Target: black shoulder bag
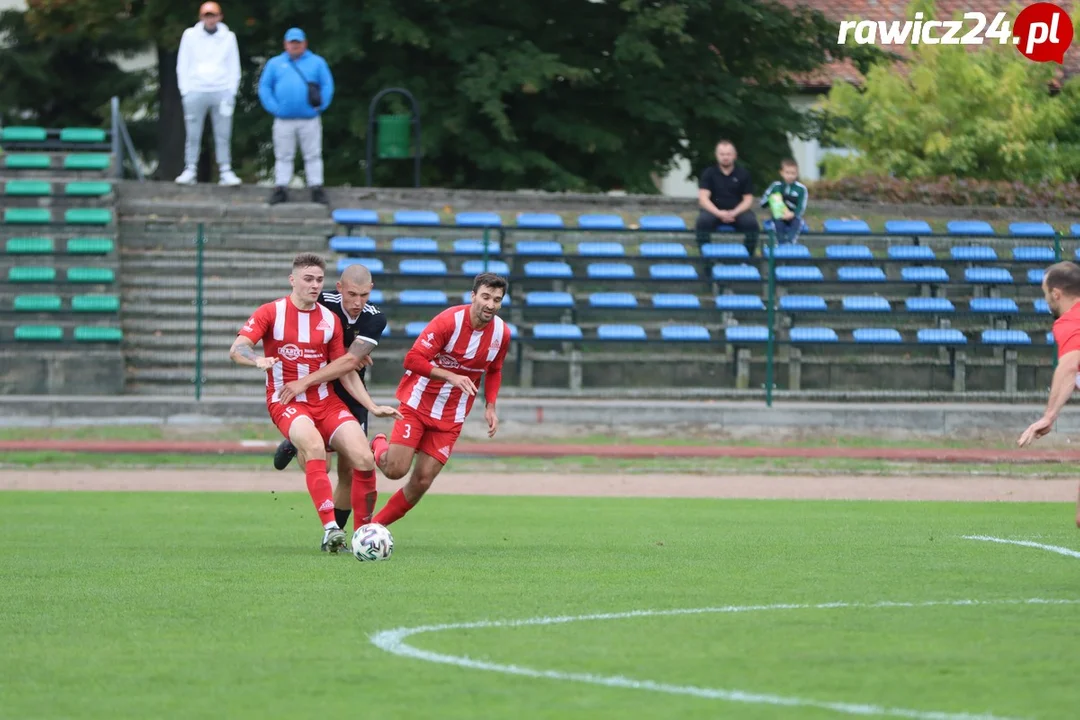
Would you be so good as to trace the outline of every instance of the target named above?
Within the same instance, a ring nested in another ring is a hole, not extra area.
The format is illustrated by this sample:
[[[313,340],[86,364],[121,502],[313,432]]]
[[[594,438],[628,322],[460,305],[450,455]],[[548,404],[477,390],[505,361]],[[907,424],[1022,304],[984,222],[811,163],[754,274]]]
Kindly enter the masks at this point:
[[[295,62],[290,60],[290,64],[305,82],[308,89],[308,101],[311,106],[315,108],[320,107],[322,103],[321,88],[318,83],[308,81]]]

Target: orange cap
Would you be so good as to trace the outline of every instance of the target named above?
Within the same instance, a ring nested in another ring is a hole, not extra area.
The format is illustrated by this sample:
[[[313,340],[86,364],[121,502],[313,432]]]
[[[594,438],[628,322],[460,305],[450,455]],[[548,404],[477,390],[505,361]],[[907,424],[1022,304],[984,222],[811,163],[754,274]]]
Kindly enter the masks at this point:
[[[215,2],[205,2],[200,6],[199,13],[199,18],[207,14],[221,15],[222,13],[220,6]]]

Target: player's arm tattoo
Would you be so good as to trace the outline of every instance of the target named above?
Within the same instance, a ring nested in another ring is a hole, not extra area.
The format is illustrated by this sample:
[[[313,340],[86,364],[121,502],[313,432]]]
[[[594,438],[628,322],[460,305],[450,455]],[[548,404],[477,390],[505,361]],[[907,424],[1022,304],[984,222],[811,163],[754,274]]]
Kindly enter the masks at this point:
[[[350,345],[347,352],[359,359],[361,359],[368,356],[377,345],[370,340],[362,337],[357,337]]]
[[[253,346],[247,338],[240,337],[235,341],[230,351],[230,355],[235,363],[256,366],[258,356],[255,354]],[[241,359],[249,361],[242,363]]]

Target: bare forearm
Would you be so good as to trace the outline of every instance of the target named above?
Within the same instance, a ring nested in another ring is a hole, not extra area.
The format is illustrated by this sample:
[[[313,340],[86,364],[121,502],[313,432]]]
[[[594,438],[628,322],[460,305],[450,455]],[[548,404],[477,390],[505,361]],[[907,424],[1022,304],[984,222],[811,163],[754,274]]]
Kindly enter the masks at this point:
[[[1054,374],[1047,406],[1044,417],[1055,421],[1067,403],[1075,387],[1076,377],[1076,369],[1067,365],[1059,365]]]
[[[251,344],[241,342],[237,342],[230,348],[230,357],[233,362],[239,365],[250,366],[256,366],[258,357],[255,353],[254,348]]]
[[[340,379],[346,375],[355,371],[359,366],[359,359],[347,353],[319,370],[304,377],[299,380],[306,388],[315,385]]]
[[[717,208],[710,198],[707,197],[703,198],[699,198],[699,207],[706,212],[718,217],[721,212],[719,208]]]
[[[734,215],[738,215],[749,210],[753,205],[753,196],[744,196],[743,200],[731,211]]]
[[[372,410],[376,405],[368,393],[364,384],[357,373],[347,373],[340,378],[342,386],[367,410]]]

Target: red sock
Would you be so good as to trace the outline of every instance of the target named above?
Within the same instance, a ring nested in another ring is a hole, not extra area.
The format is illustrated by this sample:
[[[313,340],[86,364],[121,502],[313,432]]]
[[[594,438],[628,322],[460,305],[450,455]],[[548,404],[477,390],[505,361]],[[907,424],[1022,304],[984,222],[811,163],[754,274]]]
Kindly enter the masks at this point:
[[[391,497],[387,503],[379,513],[374,518],[373,522],[388,526],[405,515],[410,510],[414,507],[405,498],[403,492],[399,488]]]
[[[313,459],[307,461],[305,468],[306,481],[309,493],[318,512],[321,521],[324,526],[330,523],[336,523],[331,484],[327,472],[327,464],[325,460],[317,460]]]
[[[351,501],[354,520],[354,530],[363,525],[371,522],[377,498],[376,481],[375,471],[366,471],[352,470]]]
[[[384,436],[377,436],[372,443],[372,451],[377,467],[382,468],[385,455],[388,452],[389,444]]]

